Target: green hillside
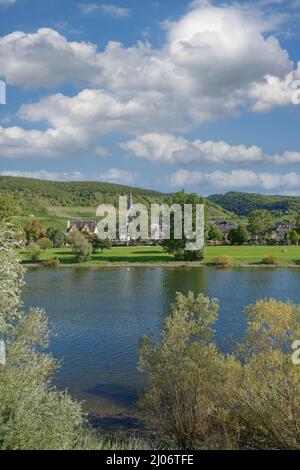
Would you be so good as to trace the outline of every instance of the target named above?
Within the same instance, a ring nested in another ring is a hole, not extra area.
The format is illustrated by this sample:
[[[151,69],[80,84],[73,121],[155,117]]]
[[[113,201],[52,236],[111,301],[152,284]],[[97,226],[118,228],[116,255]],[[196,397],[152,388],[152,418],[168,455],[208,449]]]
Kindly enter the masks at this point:
[[[45,226],[53,225],[65,227],[67,219],[95,219],[96,209],[98,205],[103,203],[115,205],[117,208],[119,195],[127,195],[132,194],[134,202],[145,204],[148,208],[151,203],[162,203],[166,201],[167,194],[156,191],[116,184],[99,182],[58,182],[16,177],[2,176],[0,179],[0,193],[8,193],[13,195],[18,207],[18,214],[17,219],[22,222],[33,216],[38,218],[43,222]],[[212,201],[208,201],[209,213],[209,218],[216,220],[230,220],[235,216],[222,208]]]
[[[231,192],[224,194],[220,194],[209,196],[209,200],[219,205],[224,209],[232,212],[238,216],[247,216],[252,211],[258,209],[265,209],[271,212],[274,216],[279,218],[288,215],[293,216],[300,212],[300,197],[284,196],[274,196],[237,192]]]

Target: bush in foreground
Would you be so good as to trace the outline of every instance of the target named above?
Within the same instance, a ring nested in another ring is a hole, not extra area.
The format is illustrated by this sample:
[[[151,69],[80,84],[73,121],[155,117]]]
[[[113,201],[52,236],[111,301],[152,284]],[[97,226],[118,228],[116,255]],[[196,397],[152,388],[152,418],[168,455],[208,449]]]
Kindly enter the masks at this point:
[[[24,272],[16,257],[15,234],[10,226],[0,227],[0,336],[5,340],[7,352],[5,365],[0,365],[0,450],[93,449],[144,448],[146,444],[133,440],[123,441],[119,438],[107,440],[96,435],[89,427],[86,416],[83,412],[80,404],[71,398],[68,393],[57,390],[52,384],[52,379],[57,367],[57,363],[45,350],[48,344],[49,329],[45,312],[40,309],[31,309],[27,312],[22,311],[21,293],[24,282],[23,278]]]
[[[248,325],[246,337],[238,346],[235,355],[224,355],[219,352],[213,340],[213,325],[217,317],[217,303],[201,295],[196,297],[190,292],[187,297],[178,294],[175,304],[165,322],[160,343],[155,343],[152,337],[145,337],[141,343],[140,369],[148,375],[149,385],[141,401],[141,405],[165,440],[172,440],[175,447],[187,448],[240,449],[300,449],[299,425],[300,421],[300,367],[293,364],[291,359],[293,342],[300,338],[300,307],[290,303],[282,303],[275,300],[259,301],[246,309]]]

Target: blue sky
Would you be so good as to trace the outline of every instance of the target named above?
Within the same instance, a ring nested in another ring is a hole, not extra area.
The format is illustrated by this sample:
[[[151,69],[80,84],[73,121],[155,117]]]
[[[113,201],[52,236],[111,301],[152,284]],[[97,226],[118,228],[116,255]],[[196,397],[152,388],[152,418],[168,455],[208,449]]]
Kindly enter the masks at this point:
[[[268,0],[229,3],[198,0],[190,2],[181,0],[142,1],[138,0],[99,1],[53,0],[0,0],[0,77],[7,83],[7,105],[0,105],[0,173],[60,180],[91,180],[108,181],[170,191],[184,188],[206,194],[236,190],[275,194],[300,194],[300,107],[297,103],[300,95],[300,52],[299,47],[300,1]]]

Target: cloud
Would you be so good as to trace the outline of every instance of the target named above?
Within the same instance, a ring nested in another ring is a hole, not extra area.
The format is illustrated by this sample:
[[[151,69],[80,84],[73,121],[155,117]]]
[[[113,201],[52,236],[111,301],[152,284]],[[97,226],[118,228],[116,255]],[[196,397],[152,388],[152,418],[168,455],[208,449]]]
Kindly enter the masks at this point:
[[[84,88],[72,97],[57,93],[22,107],[18,116],[32,123],[46,122],[49,128],[44,131],[18,127],[0,128],[1,155],[8,158],[37,156],[50,157],[84,154],[97,151],[102,136],[113,133],[128,133],[141,136],[125,144],[123,148],[138,153],[144,153],[143,157],[160,161],[238,161],[256,162],[264,158],[264,152],[259,147],[231,146],[223,142],[188,141],[169,134],[187,131],[221,116],[230,116],[249,106],[255,111],[269,109],[273,106],[289,104],[290,94],[285,83],[288,76],[296,77],[298,73],[286,52],[272,33],[282,19],[275,15],[266,17],[259,10],[237,4],[217,6],[202,1],[195,4],[179,21],[165,22],[165,42],[159,49],[143,41],[126,48],[118,42],[109,42],[102,52],[96,45],[86,42],[68,41],[64,36],[50,28],[42,28],[33,33],[14,32],[0,38],[0,75],[5,77],[7,84],[25,87],[56,87],[66,82],[84,84]],[[285,156],[279,155],[276,163],[284,163]],[[95,4],[83,4],[92,10]],[[296,153],[287,158],[298,159]]]
[[[8,176],[21,177],[39,179],[43,180],[56,181],[78,181],[83,179],[82,173],[77,171],[71,172],[50,172],[45,170],[29,171],[22,171],[8,170],[6,171],[0,171],[0,176]]]
[[[76,128],[53,129],[51,128],[45,131],[31,130],[26,130],[20,127],[12,127],[6,128],[0,127],[0,145],[2,158],[38,158],[42,159],[59,157],[69,155],[74,155],[86,153],[90,148],[90,143],[83,132],[77,132]]]
[[[120,7],[116,6],[112,4],[105,4],[100,6],[101,10],[106,14],[113,17],[120,18],[125,18],[130,16],[130,12],[128,8]]]
[[[99,51],[96,45],[85,42],[71,42],[53,29],[43,28],[32,34],[16,32],[0,38],[0,72],[6,79],[7,83],[24,87],[45,86],[53,87],[66,82],[78,83],[83,82],[95,88],[101,89],[115,97],[130,99],[146,99],[149,94],[159,105],[162,113],[172,115],[171,126],[176,112],[180,115],[183,123],[193,125],[212,120],[220,116],[231,115],[258,99],[255,87],[265,83],[265,76],[271,76],[283,80],[294,69],[287,53],[270,31],[278,26],[279,18],[271,15],[266,19],[260,11],[236,5],[214,6],[208,3],[198,2],[196,6],[176,22],[165,22],[165,43],[159,48],[154,48],[149,43],[140,42],[130,47],[125,47],[120,43],[110,41],[103,51]],[[92,13],[95,3],[83,5]],[[100,5],[104,8],[112,5]]]
[[[83,3],[79,5],[80,10],[85,14],[91,14],[98,10],[100,6],[94,3]]]
[[[17,0],[0,0],[0,6],[7,6],[15,4]]]
[[[300,175],[293,172],[284,174],[265,172],[257,172],[249,170],[234,170],[230,172],[216,171],[208,173],[197,171],[192,171],[181,169],[170,176],[169,181],[170,185],[177,188],[188,187],[197,187],[201,192],[201,187],[209,188],[209,191],[214,190],[250,190],[254,189],[267,191],[269,192],[298,190],[299,194],[300,179]]]
[[[41,28],[35,33],[30,33],[14,32],[6,36],[0,38],[0,74],[5,77],[7,84],[21,86],[27,88],[31,88],[43,86],[50,87],[55,87],[67,81],[75,83],[82,81],[89,81],[90,76],[101,75],[101,67],[97,60],[96,46],[92,44],[84,42],[68,42],[66,38],[53,29],[45,28]]]
[[[266,75],[261,83],[253,83],[251,87],[250,86],[249,97],[254,101],[252,108],[253,111],[262,112],[268,111],[275,107],[279,107],[291,105],[294,101],[294,96],[299,96],[299,92],[296,90],[300,88],[300,82],[296,83],[300,78],[300,63],[299,61],[297,68],[292,72],[288,74],[282,79],[278,77],[270,75]]]
[[[182,137],[177,137],[171,134],[153,133],[138,136],[134,139],[119,145],[125,151],[131,152],[137,157],[149,160],[148,161],[171,164],[208,163],[213,164],[228,163],[232,164],[255,163],[274,163],[279,165],[300,163],[300,152],[285,152],[281,155],[268,155],[259,147],[254,145],[249,147],[243,145],[233,146],[223,141],[216,142],[212,141],[204,141],[198,140],[190,141]]]
[[[110,168],[108,170],[97,175],[97,179],[111,182],[118,183],[122,182],[123,183],[130,184],[134,183],[135,180],[137,176],[137,174],[133,172],[128,171],[115,168]]]

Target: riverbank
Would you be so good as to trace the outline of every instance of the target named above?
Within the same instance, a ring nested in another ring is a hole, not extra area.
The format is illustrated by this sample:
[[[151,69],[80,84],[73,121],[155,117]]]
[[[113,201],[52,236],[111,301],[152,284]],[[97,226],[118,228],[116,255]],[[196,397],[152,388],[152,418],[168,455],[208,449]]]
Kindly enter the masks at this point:
[[[173,256],[165,253],[161,247],[141,247],[114,247],[110,250],[103,253],[99,253],[93,254],[91,259],[87,262],[83,263],[77,263],[70,248],[52,249],[41,252],[39,259],[36,263],[30,261],[25,250],[20,251],[19,254],[22,263],[29,266],[39,266],[45,261],[58,257],[61,267],[109,267],[175,267],[186,267],[221,266],[218,261],[218,257],[223,256],[229,256],[231,259],[226,267],[272,267],[291,268],[300,267],[300,246],[289,246],[286,252],[281,246],[210,246],[205,248],[205,256],[203,261],[199,262],[193,262],[175,261]],[[275,256],[275,264],[267,264],[263,262],[264,258]]]
[[[133,268],[150,268],[148,269],[163,268],[169,269],[176,268],[194,268],[194,269],[207,267],[208,268],[228,269],[241,268],[249,268],[258,269],[262,268],[281,269],[300,269],[300,265],[292,264],[262,264],[264,263],[256,264],[233,264],[225,265],[221,264],[189,263],[170,262],[168,263],[104,263],[102,264],[84,263],[62,264],[55,269],[73,268],[80,269],[110,269]],[[40,261],[36,263],[23,263],[27,268],[34,269],[46,268]]]

